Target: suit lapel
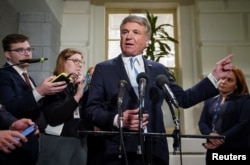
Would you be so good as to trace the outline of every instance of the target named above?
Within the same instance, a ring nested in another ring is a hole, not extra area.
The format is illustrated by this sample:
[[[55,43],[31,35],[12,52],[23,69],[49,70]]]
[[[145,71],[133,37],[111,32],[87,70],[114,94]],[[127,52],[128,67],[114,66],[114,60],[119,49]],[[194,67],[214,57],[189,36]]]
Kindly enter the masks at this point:
[[[152,68],[153,70],[152,64],[150,60],[145,60],[147,59],[143,58],[145,70],[145,72],[148,76],[148,81],[146,85],[145,92],[145,96],[144,101],[145,99],[144,103],[145,111],[150,111],[146,108],[149,107],[148,103],[150,102],[145,100],[150,100],[150,91],[149,89],[151,89],[148,87],[152,86],[152,85],[154,81],[155,80],[151,78],[155,77],[151,75],[152,73]]]
[[[12,72],[15,76],[17,80],[16,82],[20,82],[22,85],[23,86],[26,88],[28,88],[26,83],[16,70],[7,63],[4,65],[6,68],[4,68],[10,72]],[[33,84],[33,85],[37,86],[36,85],[33,79],[29,76],[29,77]]]
[[[120,80],[126,80],[127,82],[127,84],[126,89],[129,94],[134,97],[137,97],[135,92],[134,91],[129,78],[128,76],[125,68],[123,62],[121,55],[118,56],[118,57],[114,59],[114,68],[116,69],[118,76],[119,74]]]
[[[129,84],[129,81],[130,83],[129,78],[127,74],[126,70],[124,66],[123,61],[120,54],[119,56],[118,56],[118,57],[114,59],[114,64],[113,62],[114,67],[118,74],[120,78],[120,80],[126,80]]]
[[[145,70],[145,72],[148,76],[147,89],[146,90],[150,89],[148,88],[150,85],[151,84],[155,81],[151,78],[154,76],[151,76],[152,71],[153,67],[152,69],[152,64],[150,60],[145,60],[147,59],[143,58]]]

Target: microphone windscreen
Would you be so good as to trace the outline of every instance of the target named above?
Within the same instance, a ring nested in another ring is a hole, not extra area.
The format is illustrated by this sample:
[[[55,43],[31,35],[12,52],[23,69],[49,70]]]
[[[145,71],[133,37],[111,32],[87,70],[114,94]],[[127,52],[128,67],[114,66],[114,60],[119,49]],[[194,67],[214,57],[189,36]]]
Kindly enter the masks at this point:
[[[138,74],[136,79],[137,81],[138,84],[140,80],[142,78],[144,78],[147,82],[148,80],[148,75],[144,72],[142,72]]]
[[[164,75],[158,75],[156,78],[156,83],[159,88],[163,88],[161,87],[165,84],[167,84],[168,86],[169,82],[168,78]]]
[[[40,62],[42,63],[46,60],[48,60],[48,58],[40,58]]]
[[[127,85],[127,81],[125,80],[120,80],[120,84],[119,82],[120,87],[125,87]]]

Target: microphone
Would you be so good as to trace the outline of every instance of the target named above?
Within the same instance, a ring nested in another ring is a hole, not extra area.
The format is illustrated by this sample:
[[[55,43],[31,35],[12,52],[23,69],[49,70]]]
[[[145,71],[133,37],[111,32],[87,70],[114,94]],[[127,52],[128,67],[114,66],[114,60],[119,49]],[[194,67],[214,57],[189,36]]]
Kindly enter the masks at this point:
[[[48,60],[48,58],[40,58],[36,59],[31,59],[19,60],[20,63],[42,63],[46,60]]]
[[[140,100],[139,109],[139,120],[138,131],[139,129],[138,143],[137,154],[141,154],[143,153],[142,149],[144,144],[144,140],[142,135],[142,131],[147,132],[147,129],[143,129],[142,127],[143,123],[143,113],[145,113],[144,104],[144,97],[146,84],[148,80],[148,75],[146,73],[142,72],[138,74],[136,80],[138,84],[139,102]]]
[[[118,98],[117,102],[118,106],[118,110],[119,124],[119,130],[120,140],[120,144],[118,150],[119,148],[119,153],[118,158],[122,158],[123,153],[125,156],[125,161],[126,159],[126,152],[124,144],[123,135],[123,112],[121,107],[123,100],[125,88],[127,84],[127,81],[123,80],[120,80],[119,85]]]
[[[119,106],[122,104],[124,95],[124,91],[127,84],[127,81],[123,80],[120,80],[119,86],[118,97],[118,101],[117,101]]]
[[[156,83],[159,88],[163,89],[163,90],[167,96],[167,102],[168,104],[172,115],[173,121],[175,125],[175,130],[173,132],[174,144],[173,142],[174,153],[175,155],[176,151],[180,151],[180,142],[181,144],[180,135],[180,128],[179,121],[176,117],[175,115],[175,111],[174,111],[172,106],[171,103],[177,108],[179,108],[178,102],[176,100],[174,95],[168,85],[169,83],[169,82],[168,78],[164,75],[158,75],[156,78]]]
[[[174,95],[168,85],[169,83],[169,82],[168,78],[164,75],[158,75],[156,78],[156,83],[159,88],[163,89],[163,90],[167,96],[170,102],[177,108],[179,108],[178,102],[177,101]]]
[[[180,137],[180,133],[179,129],[175,129],[173,132],[173,136],[174,142],[173,141],[174,154],[176,151],[180,151],[180,145],[181,141]]]
[[[146,84],[148,80],[148,75],[146,73],[142,72],[140,73],[139,73],[136,79],[138,84],[139,97],[143,97],[145,93],[145,90]]]

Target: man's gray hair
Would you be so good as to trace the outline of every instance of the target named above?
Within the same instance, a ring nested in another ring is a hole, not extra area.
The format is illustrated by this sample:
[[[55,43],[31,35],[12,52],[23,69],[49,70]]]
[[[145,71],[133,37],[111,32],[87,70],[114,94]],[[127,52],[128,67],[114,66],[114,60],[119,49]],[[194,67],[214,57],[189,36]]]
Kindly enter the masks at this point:
[[[140,25],[145,27],[146,35],[148,38],[149,40],[151,37],[151,32],[152,34],[151,27],[148,21],[145,17],[134,15],[130,15],[126,17],[125,17],[122,22],[120,26],[120,30],[122,30],[123,25],[129,22],[132,22],[140,24]]]

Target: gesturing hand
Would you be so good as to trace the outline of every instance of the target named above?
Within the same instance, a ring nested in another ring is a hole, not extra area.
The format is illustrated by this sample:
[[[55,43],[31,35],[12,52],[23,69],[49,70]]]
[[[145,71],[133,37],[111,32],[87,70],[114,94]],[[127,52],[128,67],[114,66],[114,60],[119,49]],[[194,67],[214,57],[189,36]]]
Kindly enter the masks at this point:
[[[123,111],[125,112],[123,112],[123,117],[124,127],[130,130],[134,130],[135,131],[139,130],[139,122],[140,124],[139,115],[139,108],[136,109]],[[145,128],[148,123],[148,121],[149,115],[147,114],[143,114],[142,123],[142,128]]]
[[[43,96],[46,95],[52,95],[62,91],[67,87],[67,85],[66,81],[52,82],[50,81],[56,76],[51,76],[49,77],[44,79],[39,86],[36,87],[37,92],[41,95]]]
[[[229,55],[223,59],[217,62],[214,68],[212,73],[213,75],[216,79],[217,80],[218,80],[228,75],[232,68],[232,62],[231,64],[232,60],[233,54],[231,54]]]

